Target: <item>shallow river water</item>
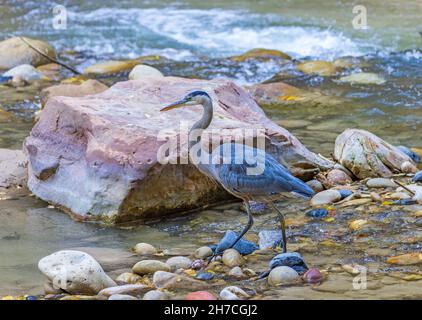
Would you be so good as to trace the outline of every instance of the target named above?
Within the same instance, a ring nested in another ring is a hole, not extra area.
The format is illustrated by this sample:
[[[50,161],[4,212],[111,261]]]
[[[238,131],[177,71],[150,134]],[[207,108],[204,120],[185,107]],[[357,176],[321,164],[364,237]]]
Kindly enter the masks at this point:
[[[19,34],[43,38],[55,45],[61,59],[81,70],[92,63],[103,60],[131,58],[151,54],[159,54],[169,59],[153,64],[166,75],[207,78],[228,77],[241,85],[280,80],[301,88],[323,94],[341,102],[331,106],[309,106],[293,103],[288,106],[265,108],[266,115],[296,135],[311,150],[329,157],[337,135],[349,127],[367,129],[393,144],[414,147],[422,147],[422,72],[421,29],[422,5],[420,1],[360,1],[368,10],[368,30],[357,30],[352,27],[353,1],[185,1],[120,1],[117,8],[115,1],[98,1],[94,4],[83,1],[62,1],[68,12],[67,30],[52,29],[52,1],[7,1],[0,2],[0,40],[10,34]],[[328,274],[328,280],[318,287],[295,286],[281,289],[271,289],[259,286],[257,298],[362,298],[379,297],[422,298],[421,274],[420,267],[391,267],[385,263],[386,257],[408,252],[421,251],[422,224],[414,213],[422,209],[417,206],[390,206],[370,205],[351,208],[337,208],[331,215],[336,219],[329,221],[314,221],[305,217],[306,202],[290,200],[280,205],[287,214],[291,250],[300,250],[308,264],[319,268]],[[42,293],[43,278],[36,266],[39,259],[56,250],[68,248],[104,248],[95,250],[100,260],[108,255],[123,256],[122,261],[131,261],[127,254],[131,246],[139,242],[150,243],[162,249],[188,254],[199,245],[216,243],[227,229],[240,229],[247,220],[238,203],[204,211],[186,217],[145,226],[102,227],[96,224],[75,222],[66,215],[23,192],[10,197],[0,194],[0,296],[8,294]],[[353,67],[345,71],[344,76],[356,71],[374,72],[387,80],[383,85],[362,85],[340,84],[333,77],[303,76],[294,71],[292,66],[271,61],[234,64],[225,58],[258,47],[282,50],[296,59],[321,59],[330,61],[344,57],[355,57]],[[0,148],[19,148],[32,127],[34,113],[39,109],[38,86],[17,89],[1,88],[0,109],[9,111],[13,116],[0,114]],[[367,290],[353,289],[353,277],[343,265],[360,264],[369,268]],[[255,240],[259,230],[276,228],[277,222],[273,214],[267,213],[257,216],[255,225],[249,237]],[[367,219],[370,225],[361,232],[351,233],[347,224],[354,219]],[[271,256],[263,254],[248,258],[255,268],[264,271]],[[108,269],[112,273],[128,267],[109,262]],[[111,84],[126,78],[124,74],[104,80]],[[244,286],[256,289],[253,283],[244,282]]]

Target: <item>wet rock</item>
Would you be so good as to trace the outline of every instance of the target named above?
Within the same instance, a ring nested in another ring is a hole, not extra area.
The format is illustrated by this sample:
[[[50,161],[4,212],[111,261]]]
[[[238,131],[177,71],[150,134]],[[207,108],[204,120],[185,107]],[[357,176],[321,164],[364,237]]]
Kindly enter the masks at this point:
[[[55,295],[64,293],[65,291],[59,288],[56,288],[53,284],[52,282],[48,281],[44,284],[44,293],[47,295]]]
[[[327,175],[327,179],[330,184],[334,186],[341,185],[347,185],[352,183],[352,180],[349,175],[344,172],[344,171],[337,169],[332,169],[334,170],[330,170]]]
[[[52,62],[31,48],[23,41],[18,37],[14,37],[0,42],[0,69],[10,69],[17,66],[24,64],[29,64],[35,67]],[[36,39],[26,37],[22,37],[22,38],[40,51],[44,53],[51,58],[56,59],[56,54],[53,47],[46,42]]]
[[[211,293],[207,291],[195,291],[197,292],[192,292],[186,295],[185,300],[217,300],[215,296]]]
[[[335,75],[337,71],[335,66],[333,63],[325,61],[319,60],[315,60],[317,61],[308,61],[298,64],[297,67],[298,70],[301,71],[306,74],[316,74],[322,76],[330,76]]]
[[[50,98],[59,96],[72,97],[81,97],[100,93],[108,89],[108,87],[96,80],[89,79],[85,81],[80,84],[62,84],[56,85],[46,88],[41,91],[40,96],[42,106],[44,106]]]
[[[196,289],[201,290],[209,286],[203,281],[195,280],[185,276],[168,272],[162,271],[156,271],[153,276],[153,283],[157,289],[169,289],[167,290],[175,289]]]
[[[358,219],[349,223],[349,227],[352,231],[356,231],[361,229],[369,222],[365,219]]]
[[[420,171],[416,173],[412,179],[412,181],[416,183],[417,182],[418,182],[422,181],[422,171]]]
[[[20,185],[26,185],[27,165],[27,160],[25,154],[21,150],[17,150],[3,149],[0,148],[0,187],[7,188]]]
[[[369,84],[373,84],[380,85],[385,83],[387,81],[382,77],[374,73],[362,72],[358,73],[355,73],[348,76],[341,77],[341,78],[337,80],[339,82],[355,84],[362,84],[364,85]]]
[[[195,251],[194,256],[199,259],[204,259],[208,257],[212,256],[213,252],[211,248],[207,246],[204,246],[199,248]]]
[[[126,272],[121,274],[114,280],[119,284],[134,284],[138,282],[142,279],[142,277],[136,274],[128,272]]]
[[[310,186],[316,193],[320,192],[324,190],[324,185],[323,187],[322,183],[317,180],[314,179],[307,182],[306,182],[308,186]]]
[[[397,205],[411,205],[416,204],[418,203],[417,199],[398,199],[400,200],[395,200],[393,203]]]
[[[258,237],[259,235],[259,249],[264,250],[262,249],[275,248],[278,246],[282,247],[281,246],[283,245],[282,234],[280,230],[264,230],[259,232]]]
[[[370,177],[381,177],[386,178],[390,177],[395,173],[401,172],[401,164],[406,161],[412,162],[411,158],[397,148],[386,142],[368,131],[355,129],[347,129],[337,137],[335,144],[334,157],[336,160],[360,179],[364,179]]]
[[[306,212],[306,216],[308,216],[312,218],[324,218],[328,216],[328,210],[324,208],[315,208],[317,209],[312,209]]]
[[[250,241],[246,240],[242,238],[236,244],[233,248],[243,255],[247,255],[250,254],[256,250],[260,249],[259,248],[256,244]],[[230,247],[237,237],[237,235],[234,231],[228,230],[223,238],[219,243],[216,248],[215,251],[220,253],[225,251],[226,249]]]
[[[371,195],[371,199],[377,202],[382,202],[382,197],[378,194],[374,192],[371,192],[370,195]]]
[[[198,273],[195,277],[196,279],[201,280],[208,281],[213,279],[214,278],[214,274],[210,272],[198,272]]]
[[[301,274],[305,273],[308,269],[308,268],[304,260],[300,254],[296,252],[288,252],[286,253],[282,253],[272,258],[269,264],[269,269],[271,270],[277,267],[281,266],[285,266],[289,267],[293,269],[298,273]]]
[[[204,260],[200,259],[193,261],[190,267],[194,270],[198,270],[204,267],[205,267],[206,264]]]
[[[127,284],[125,285],[117,286],[106,288],[102,290],[97,294],[99,295],[108,297],[117,294],[129,295],[134,296],[139,296],[151,289],[147,286],[142,284]]]
[[[60,78],[60,72],[62,67],[58,64],[54,63],[47,63],[49,64],[42,65],[37,67],[36,69],[48,78],[54,80],[59,80]]]
[[[366,184],[368,188],[396,188],[397,186],[394,182],[389,179],[383,178],[372,178],[367,181]]]
[[[342,199],[341,193],[336,190],[326,190],[321,192],[320,192],[313,196],[310,202],[311,206],[320,206],[329,204],[334,203]]]
[[[137,244],[136,244],[133,250],[134,250],[134,252],[140,255],[152,255],[157,253],[157,249],[153,246],[147,243],[139,243]]]
[[[137,60],[127,60],[123,61],[110,61],[100,62],[90,66],[85,69],[83,73],[86,74],[112,74],[127,71],[131,69],[139,63]]]
[[[144,260],[135,264],[132,269],[133,272],[139,275],[143,275],[153,273],[157,271],[171,271],[171,267],[165,263],[157,260]]]
[[[238,251],[234,249],[228,249],[224,251],[222,258],[223,263],[227,266],[229,267],[233,267],[242,265],[244,261],[242,257]]]
[[[339,189],[338,191],[341,195],[342,199],[344,199],[352,195],[353,193],[353,191],[345,189]]]
[[[247,51],[246,53],[245,53],[241,55],[235,56],[230,57],[231,60],[238,62],[243,62],[250,59],[265,61],[278,58],[279,59],[284,59],[291,60],[291,57],[285,53],[277,50],[273,50],[258,48]]]
[[[323,281],[324,277],[323,275],[318,269],[314,268],[310,268],[302,277],[305,283],[315,284],[320,283]]]
[[[242,300],[246,299],[250,297],[250,295],[240,288],[235,286],[231,286],[224,288],[220,293],[220,297],[224,300]]]
[[[403,162],[400,168],[403,173],[416,173],[418,170],[416,166],[412,163],[408,161],[404,161],[406,162]]]
[[[165,128],[175,138],[180,130],[180,120],[192,123],[198,119],[202,112],[198,107],[163,112],[159,111],[163,105],[181,98],[187,92],[199,87],[210,94],[214,103],[214,118],[211,129],[236,128],[236,135],[240,129],[258,125],[265,129],[269,137],[267,151],[288,167],[293,174],[299,177],[311,177],[320,168],[331,165],[328,161],[308,150],[290,133],[269,120],[250,95],[230,81],[222,79],[204,80],[166,77],[133,81],[120,82],[102,93],[80,97],[55,97],[49,100],[24,144],[24,149],[29,158],[28,187],[36,196],[59,207],[78,219],[102,221],[109,223],[154,219],[173,213],[197,208],[233,197],[216,184],[207,178],[193,165],[160,164],[157,155],[165,151],[170,142],[160,135]],[[217,130],[224,133],[224,139],[232,137],[235,133],[231,130]],[[168,156],[171,162],[179,157],[176,150]],[[215,139],[221,142],[221,136],[212,135]],[[286,145],[279,141],[290,141]],[[185,143],[178,150],[184,150]],[[61,159],[73,159],[68,162]]]
[[[104,288],[115,286],[116,284],[110,277],[106,275],[102,268],[96,260],[86,253],[80,251],[68,250],[61,250],[41,259],[38,264],[39,270],[54,284],[55,288],[59,288],[71,294],[96,294]]]
[[[228,272],[228,275],[236,278],[244,278],[246,276],[243,272],[241,268],[238,266],[234,267]]]
[[[404,265],[411,265],[418,264],[422,263],[422,253],[418,252],[411,252],[413,253],[409,253],[397,256],[391,257],[387,259],[387,263],[391,264]]]
[[[420,162],[420,156],[416,153],[410,149],[404,146],[397,146],[398,149],[410,157],[413,161],[413,162],[418,163]]]
[[[178,269],[189,269],[192,263],[192,262],[189,258],[181,256],[175,256],[177,257],[172,257],[167,260],[166,263],[171,269],[172,270],[174,271]]]
[[[135,80],[149,78],[159,78],[163,77],[163,74],[158,70],[157,69],[150,66],[144,65],[136,65],[129,74],[128,78],[130,79],[128,80]]]
[[[297,282],[300,278],[298,273],[293,269],[290,267],[284,266],[280,266],[273,269],[272,269],[268,277],[268,281],[269,285],[274,286],[285,284],[291,284]]]
[[[19,81],[23,80],[26,83],[31,83],[35,81],[44,80],[49,80],[46,76],[31,65],[25,64],[14,67],[3,74],[4,77],[12,77],[12,81]]]
[[[158,290],[153,290],[149,291],[143,296],[143,300],[169,300],[170,297],[168,293]]]
[[[135,297],[130,295],[122,294],[114,294],[110,296],[109,296],[108,300],[139,300]]]

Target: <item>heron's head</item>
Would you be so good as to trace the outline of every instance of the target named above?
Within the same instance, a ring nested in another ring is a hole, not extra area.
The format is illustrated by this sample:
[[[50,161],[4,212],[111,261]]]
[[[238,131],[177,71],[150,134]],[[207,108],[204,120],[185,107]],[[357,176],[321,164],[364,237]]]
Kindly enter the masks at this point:
[[[189,93],[183,98],[182,99],[170,104],[159,111],[166,111],[185,106],[203,104],[206,100],[210,100],[211,99],[209,95],[204,91],[203,91],[197,90],[199,91],[194,91]]]

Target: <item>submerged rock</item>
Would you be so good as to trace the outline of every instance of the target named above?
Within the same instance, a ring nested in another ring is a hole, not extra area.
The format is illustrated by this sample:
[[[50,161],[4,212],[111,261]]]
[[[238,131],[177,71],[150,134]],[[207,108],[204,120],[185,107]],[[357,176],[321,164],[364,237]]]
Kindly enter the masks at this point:
[[[149,291],[143,296],[143,300],[169,300],[170,296],[169,294],[163,291],[157,290],[150,290],[152,291]]]
[[[166,263],[173,271],[179,269],[189,269],[192,263],[192,262],[189,258],[181,256],[175,256],[177,257],[172,257],[167,260]]]
[[[341,78],[336,81],[341,82],[342,82],[354,84],[373,84],[380,85],[385,83],[386,81],[384,78],[374,73],[362,72],[358,73],[355,73],[348,76],[341,77]]]
[[[49,280],[53,284],[55,288],[59,288],[71,294],[96,294],[105,288],[116,286],[116,284],[103,270],[97,261],[85,252],[70,250],[61,250],[41,259],[38,264],[39,269]]]
[[[153,283],[156,288],[169,290],[174,289],[203,289],[209,286],[204,282],[199,280],[192,279],[183,275],[162,271],[156,271],[153,276]]]
[[[108,300],[139,300],[135,297],[130,295],[122,294],[114,294],[110,296],[109,296]]]
[[[186,295],[185,300],[217,300],[215,296],[211,293],[207,291],[195,291],[197,292],[192,292]]]
[[[308,74],[316,74],[322,76],[330,76],[335,75],[337,71],[336,67],[333,63],[325,61],[319,60],[315,60],[317,61],[309,61],[303,62],[297,65],[297,69],[302,72]]]
[[[337,137],[335,144],[334,158],[357,177],[361,179],[372,177],[390,177],[395,173],[401,172],[401,167],[404,162],[408,161],[414,163],[411,158],[397,148],[386,142],[368,131],[355,129],[347,129]]]
[[[308,216],[312,218],[323,218],[327,217],[328,213],[328,210],[324,208],[315,208],[317,209],[312,209],[306,212],[306,216]]]
[[[129,74],[128,78],[130,79],[128,80],[134,80],[150,78],[159,78],[163,77],[163,74],[158,70],[157,69],[150,66],[144,65],[136,65]]]
[[[0,149],[0,187],[7,188],[19,185],[26,185],[27,166],[27,162],[25,154],[20,150]]]
[[[367,181],[366,184],[368,188],[396,188],[397,186],[394,182],[389,179],[383,178],[372,178]]]
[[[147,243],[139,243],[137,244],[136,244],[134,248],[133,247],[134,252],[140,255],[152,255],[157,253],[157,249],[153,246]]]
[[[213,252],[213,251],[210,247],[206,246],[204,246],[197,249],[194,254],[195,257],[200,259],[204,259],[210,256],[212,256]]]
[[[306,283],[315,284],[320,283],[323,281],[324,277],[323,275],[318,269],[314,268],[311,268],[307,271],[306,271],[302,278],[303,278],[304,282]]]
[[[84,70],[84,74],[111,74],[126,71],[131,69],[139,63],[138,61],[132,60],[126,60],[124,61],[110,61],[100,62],[95,64],[88,67]]]
[[[254,59],[258,60],[265,61],[272,59],[285,59],[289,60],[293,59],[290,56],[283,52],[276,50],[264,49],[260,48],[256,48],[248,51],[245,53],[241,55],[235,56],[230,57],[231,60],[238,62],[243,62],[250,59]]]
[[[23,64],[29,64],[35,67],[52,62],[34,50],[18,37],[14,37],[0,42],[0,69],[10,69]],[[57,57],[53,47],[48,43],[38,39],[34,39],[26,37],[22,37],[22,38],[40,51],[44,53],[49,57],[54,59]]]
[[[229,267],[233,267],[242,265],[245,262],[239,252],[235,249],[228,249],[224,251],[222,258],[223,263],[227,266]]]
[[[176,162],[178,154],[172,152],[168,158],[164,157],[170,137],[179,136],[180,124],[184,121],[190,125],[201,117],[201,108],[188,108],[164,112],[158,111],[166,104],[179,99],[187,92],[200,88],[207,91],[211,95],[214,105],[214,117],[210,129],[236,128],[235,132],[231,130],[225,132],[224,139],[231,137],[240,129],[265,128],[268,138],[266,151],[274,156],[295,175],[302,178],[311,177],[322,168],[330,167],[331,163],[306,149],[294,136],[268,119],[250,95],[228,80],[199,80],[170,77],[121,82],[101,93],[82,97],[53,97],[49,99],[30,135],[24,142],[24,149],[29,159],[29,172],[28,187],[38,197],[63,209],[76,218],[84,220],[102,220],[108,223],[151,219],[196,208],[230,198],[228,193],[197,170],[193,164],[186,165],[164,164],[167,160]],[[216,143],[220,143],[221,136],[212,135]],[[164,159],[157,156],[162,152]],[[184,150],[186,142],[179,149]]]
[[[128,272],[126,272],[121,274],[114,280],[119,284],[134,284],[142,280],[142,277],[134,273]]]
[[[220,293],[220,297],[224,300],[242,300],[246,299],[250,297],[250,295],[240,288],[235,286],[231,286],[224,288]]]
[[[300,278],[298,273],[292,268],[287,266],[280,266],[272,269],[268,277],[268,281],[269,285],[275,286],[285,284],[291,284],[297,282]]]
[[[259,248],[256,244],[250,241],[241,238],[236,244],[233,248],[243,255],[247,255],[250,254]],[[225,233],[225,235],[223,238],[218,244],[215,250],[217,252],[221,253],[225,251],[226,249],[230,247],[237,237],[237,233],[233,231],[230,230]]]
[[[103,289],[97,295],[109,297],[113,295],[119,294],[135,296],[139,296],[144,293],[151,289],[147,286],[142,284],[128,284],[126,285],[116,286]]]

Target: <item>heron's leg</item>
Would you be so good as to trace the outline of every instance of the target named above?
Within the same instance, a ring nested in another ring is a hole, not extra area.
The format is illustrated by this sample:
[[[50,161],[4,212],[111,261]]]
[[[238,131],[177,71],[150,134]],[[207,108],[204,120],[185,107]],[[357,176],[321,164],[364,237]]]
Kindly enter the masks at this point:
[[[248,215],[248,223],[239,235],[235,240],[227,249],[233,248],[237,243],[247,232],[252,226],[254,222],[253,219],[250,209],[250,208],[249,204],[247,200],[244,200],[245,207]],[[217,256],[221,254],[223,252],[217,252],[217,251],[209,258],[208,263],[209,263]]]
[[[275,206],[273,202],[268,202],[268,203],[272,209],[276,211],[279,217],[280,221],[281,229],[282,233],[283,247],[283,253],[286,253],[287,251],[287,240],[285,228],[285,221],[284,214]]]

